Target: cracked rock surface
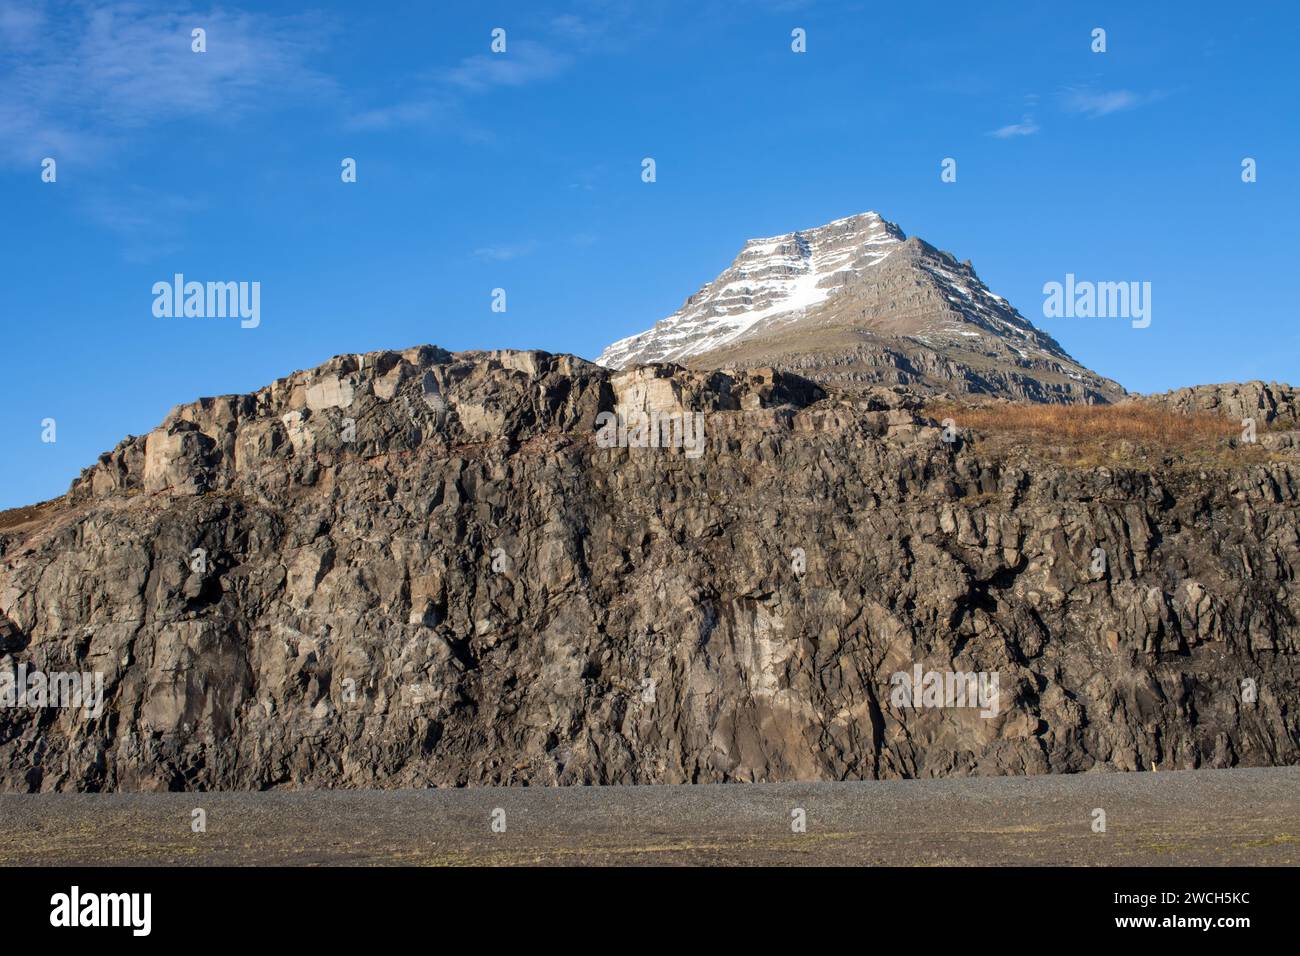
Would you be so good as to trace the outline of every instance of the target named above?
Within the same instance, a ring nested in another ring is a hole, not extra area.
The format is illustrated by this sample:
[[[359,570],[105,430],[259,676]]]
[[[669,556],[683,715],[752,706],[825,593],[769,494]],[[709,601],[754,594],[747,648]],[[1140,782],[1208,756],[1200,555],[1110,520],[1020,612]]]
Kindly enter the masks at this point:
[[[339,358],[251,393],[180,405],[153,433],[127,439],[84,472],[63,499],[0,522],[0,667],[103,673],[104,712],[0,707],[0,788],[15,791],[171,790],[824,780],[1282,765],[1300,763],[1300,455],[1282,442],[1268,458],[1209,473],[1171,467],[1075,468],[996,455],[972,441],[946,442],[917,395],[895,384],[843,391],[769,368],[714,372],[655,365],[617,373],[570,356],[531,352],[449,352],[429,347]],[[892,676],[930,671],[998,675],[997,711],[899,701]],[[630,420],[633,446],[641,416],[703,415],[703,447],[601,447],[595,436],[602,411]],[[1234,415],[1241,398],[1217,397]]]

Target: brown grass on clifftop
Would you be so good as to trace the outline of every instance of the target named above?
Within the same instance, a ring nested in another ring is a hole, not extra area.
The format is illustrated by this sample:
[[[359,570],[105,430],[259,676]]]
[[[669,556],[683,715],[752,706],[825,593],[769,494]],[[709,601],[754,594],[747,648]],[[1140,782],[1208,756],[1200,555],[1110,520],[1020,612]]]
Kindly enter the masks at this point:
[[[939,421],[951,418],[959,430],[970,429],[978,438],[996,438],[999,445],[1013,443],[1079,466],[1114,464],[1140,465],[1154,459],[1182,459],[1185,463],[1200,466],[1231,466],[1260,460],[1268,455],[1256,445],[1235,444],[1242,430],[1239,422],[1211,413],[1184,414],[1137,401],[1114,405],[1057,405],[1014,403],[965,404],[948,401],[928,403],[923,413]]]
[[[0,511],[0,531],[10,531],[15,530],[38,523],[53,514],[60,507],[59,499],[55,499],[31,505]]]

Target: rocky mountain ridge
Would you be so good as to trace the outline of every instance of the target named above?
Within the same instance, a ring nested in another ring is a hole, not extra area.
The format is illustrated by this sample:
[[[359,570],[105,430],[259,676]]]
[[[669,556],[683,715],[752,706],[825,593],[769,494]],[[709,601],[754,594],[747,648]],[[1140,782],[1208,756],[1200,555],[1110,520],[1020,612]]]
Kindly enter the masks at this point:
[[[1124,396],[1124,388],[1077,363],[1059,344],[986,287],[970,265],[906,233],[873,211],[809,229],[747,242],[730,266],[686,301],[678,311],[646,331],[611,344],[596,363],[618,369],[654,362],[679,362],[700,368],[778,367],[842,389],[897,383],[921,392],[984,395],[1044,402],[1111,402]]]
[[[1073,468],[986,448],[979,435],[932,419],[921,395],[895,385],[836,389],[778,369],[697,370],[661,364],[615,372],[570,356],[504,351],[454,354],[430,346],[336,359],[255,392],[180,405],[149,435],[126,439],[78,478],[64,499],[0,522],[0,668],[103,674],[103,713],[20,705],[0,708],[0,788],[19,791],[434,786],[848,779],[1295,764],[1300,758],[1300,590],[1300,459],[1288,431],[1269,431],[1269,448],[1224,447],[1233,464],[1209,472],[1135,460],[1117,467]],[[997,675],[996,712],[899,693],[898,674]],[[646,423],[702,414],[703,455],[647,438]],[[613,448],[596,441],[602,414],[626,424]]]

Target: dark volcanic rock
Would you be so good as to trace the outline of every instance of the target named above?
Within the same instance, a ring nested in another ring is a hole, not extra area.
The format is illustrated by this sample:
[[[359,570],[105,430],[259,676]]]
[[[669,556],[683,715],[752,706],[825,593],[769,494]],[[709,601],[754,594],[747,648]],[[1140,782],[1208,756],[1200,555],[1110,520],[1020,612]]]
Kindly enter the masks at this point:
[[[1183,388],[1160,394],[1141,396],[1139,400],[1168,407],[1180,412],[1210,412],[1236,419],[1254,418],[1261,428],[1266,425],[1294,429],[1300,428],[1300,390],[1284,384],[1252,381],[1251,382],[1204,385]]]
[[[578,359],[535,352],[460,353],[428,348],[340,358],[257,391],[180,406],[150,435],[126,440],[78,479],[63,502],[0,528],[0,665],[104,674],[105,712],[0,708],[0,786],[13,790],[229,789],[841,779],[1295,764],[1299,758],[1300,459],[1286,448],[1214,473],[1179,468],[1081,469],[996,456],[970,441],[948,442],[906,389],[868,385],[850,396],[771,369],[715,373],[655,365],[617,374]],[[998,713],[898,702],[890,678],[922,668],[998,675]],[[702,413],[701,448],[602,447],[596,436],[600,412]]]

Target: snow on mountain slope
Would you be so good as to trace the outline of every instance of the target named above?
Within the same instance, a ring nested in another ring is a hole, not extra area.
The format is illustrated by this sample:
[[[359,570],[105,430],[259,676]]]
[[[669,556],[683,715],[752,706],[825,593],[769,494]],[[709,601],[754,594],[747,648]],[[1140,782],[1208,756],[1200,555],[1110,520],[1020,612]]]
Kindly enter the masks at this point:
[[[989,291],[970,265],[904,232],[872,211],[810,229],[747,242],[729,268],[648,331],[612,343],[596,361],[611,368],[668,362],[713,368],[770,366],[794,370],[817,381],[852,388],[881,383],[906,385],[925,391],[994,395],[1018,400],[1080,402],[1115,401],[1125,393],[1121,386],[1081,366],[1049,335],[1024,318],[1007,300]]]
[[[795,320],[829,300],[851,274],[869,270],[885,260],[907,238],[900,229],[872,212],[835,221],[814,229],[748,241],[730,267],[686,301],[682,308],[646,332],[612,343],[597,360],[598,364],[618,368],[629,364],[674,361],[715,349],[738,339],[761,322],[779,317]]]

